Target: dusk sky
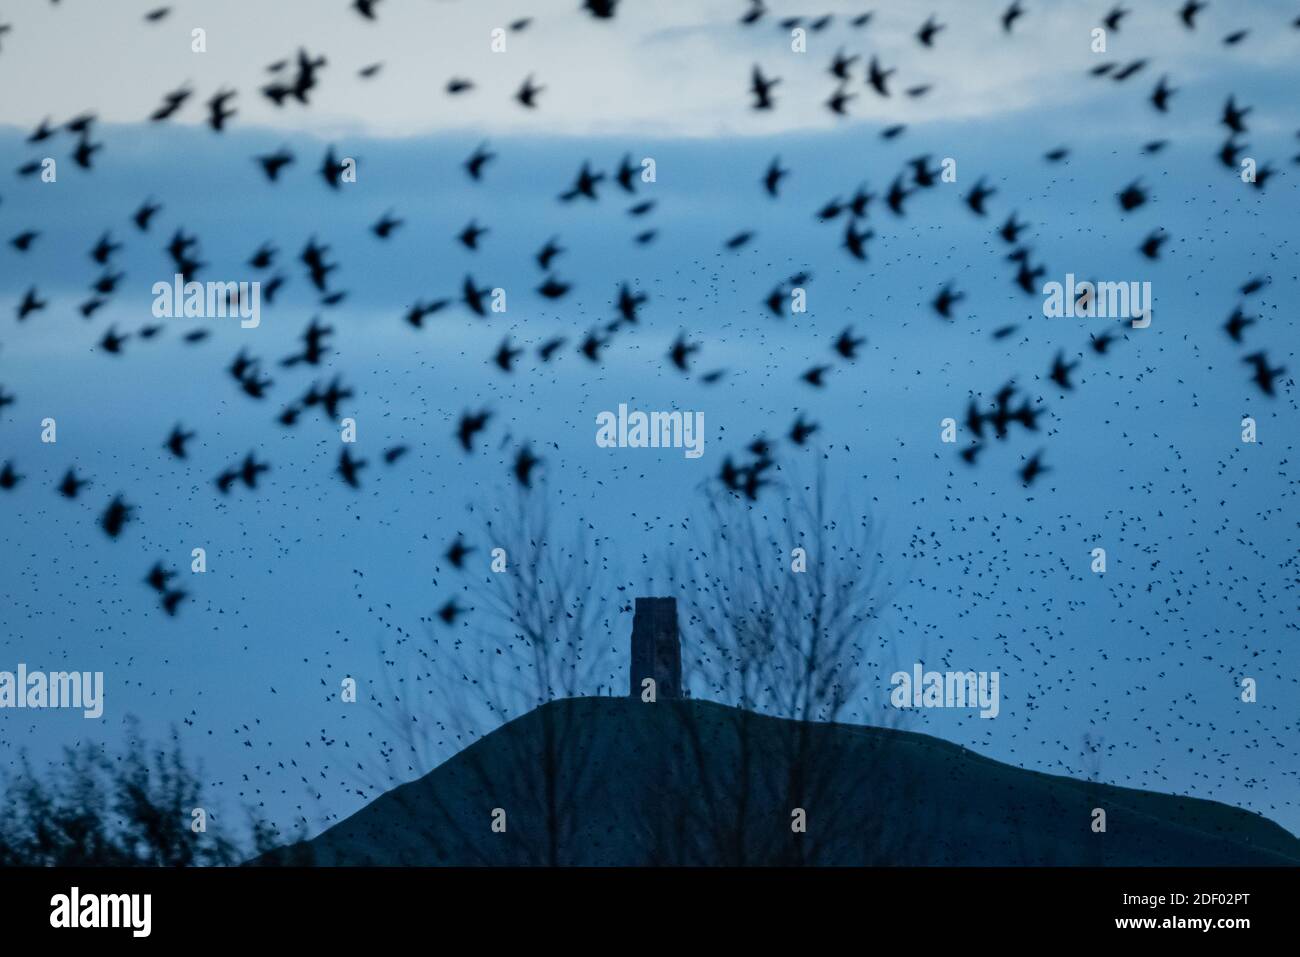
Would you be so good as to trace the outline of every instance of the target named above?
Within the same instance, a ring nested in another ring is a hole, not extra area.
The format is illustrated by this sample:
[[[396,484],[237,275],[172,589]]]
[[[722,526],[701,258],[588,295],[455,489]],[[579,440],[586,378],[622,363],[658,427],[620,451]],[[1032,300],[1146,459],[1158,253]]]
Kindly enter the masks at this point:
[[[892,600],[848,720],[928,732],[1021,767],[1226,802],[1261,813],[1300,835],[1297,435],[1300,31],[1294,2],[1213,3],[1190,32],[1167,1],[1137,5],[1101,55],[1088,46],[1107,3],[1037,1],[1007,36],[996,3],[881,3],[865,28],[848,25],[860,4],[780,5],[779,16],[837,14],[800,55],[772,18],[741,28],[745,2],[626,2],[608,23],[580,14],[577,2],[382,2],[371,24],[344,4],[177,3],[159,24],[122,12],[153,5],[67,1],[10,5],[0,58],[0,396],[0,454],[24,479],[0,495],[0,669],[104,671],[105,714],[0,709],[0,770],[56,759],[61,745],[121,741],[129,716],[155,741],[176,730],[227,816],[253,805],[281,825],[320,830],[400,782],[380,772],[392,681],[422,679],[431,635],[487,644],[478,609],[447,627],[434,614],[450,598],[469,608],[490,570],[485,518],[519,495],[510,465],[525,442],[542,460],[531,495],[549,501],[562,528],[585,529],[613,607],[593,640],[610,658],[604,693],[624,693],[631,596],[653,594],[656,561],[687,556],[723,464],[762,434],[776,443],[777,483],[751,507],[767,514],[822,469],[844,520],[870,515]],[[228,319],[154,319],[152,286],[175,273],[165,247],[177,228],[198,237],[199,281],[287,280],[255,330]],[[1042,283],[1075,277],[1152,283],[1153,324],[1137,330],[1103,319],[1043,317],[1041,294],[1022,291],[998,229],[1014,211]],[[933,669],[1000,672],[1001,713],[891,710],[889,675],[918,662]],[[704,413],[705,450],[598,448],[596,416],[619,407]],[[339,428],[314,409],[288,430],[275,417],[312,384],[339,375],[356,392],[339,413],[357,420],[360,490],[338,479]],[[964,463],[966,409],[1011,380],[1041,414],[1037,434],[1018,428]],[[327,57],[310,105],[274,106],[258,92],[270,64],[302,48]],[[1239,152],[1276,172],[1259,190],[1219,163],[1228,97],[1251,108]],[[890,184],[917,157],[956,159],[957,181],[914,191],[901,218],[884,206]],[[864,262],[844,250],[845,216],[820,222],[817,211],[865,185],[876,196],[861,227],[875,230]],[[328,244],[343,302],[323,308],[298,257],[309,239]],[[94,169],[75,165],[73,133],[25,142],[46,116],[56,124],[96,112]],[[621,283],[648,297],[593,364],[577,346],[613,319]],[[281,367],[314,315],[336,329],[321,368]],[[807,270],[808,312],[774,319],[763,303],[773,286]],[[156,560],[176,569],[188,597],[170,618],[143,579]],[[847,117],[831,115],[828,65],[838,49],[856,55]],[[458,302],[463,279],[508,293],[508,311],[479,319]],[[261,359],[269,395],[251,400],[225,370],[241,349]],[[252,450],[272,471],[222,496],[213,481]],[[657,177],[629,195],[611,180],[624,156],[653,159]],[[534,254],[553,236],[565,250],[549,271],[573,290],[547,300]],[[317,171],[328,149],[357,161],[357,180],[331,191]],[[585,161],[606,175],[595,201],[559,202]],[[750,110],[753,65],[782,78],[772,112]],[[225,131],[208,129],[204,102],[222,87],[239,91]],[[117,493],[136,508],[119,538],[102,533],[98,516]],[[455,441],[463,411],[494,412],[472,455]],[[1265,396],[1243,358],[1262,349],[1283,373]],[[168,123],[147,121],[166,92],[187,85],[196,91]],[[78,310],[104,271],[124,275],[89,320]],[[870,55],[896,70],[886,99],[863,81]],[[285,147],[297,158],[270,183],[252,158]],[[416,331],[402,318],[415,301],[454,300]],[[666,358],[679,333],[700,344],[685,375]],[[177,422],[197,433],[183,462],[162,447]],[[1095,64],[1149,61],[1128,80],[1089,76]],[[106,270],[87,255],[105,231],[123,245]],[[54,184],[12,171],[49,155],[59,164]],[[93,483],[71,502],[55,491],[69,466]],[[458,532],[476,549],[460,573],[443,556]],[[1047,377],[1058,352],[1078,364],[1067,392]],[[867,340],[852,362],[831,349],[846,326]],[[799,414],[821,426],[803,448],[783,438]],[[484,141],[496,156],[473,182],[461,165]],[[1222,328],[1236,307],[1258,320],[1236,344]],[[930,305],[945,283],[965,294],[945,321]],[[929,13],[947,26],[928,51],[912,37]],[[491,360],[504,339],[527,350],[507,374]],[[529,74],[544,88],[535,111],[511,98]],[[761,182],[775,156],[790,172],[773,199]],[[1148,100],[1162,74],[1177,91],[1163,115]],[[979,180],[994,188],[980,217],[963,200]],[[1038,452],[1049,470],[1026,488],[1017,472]],[[1116,196],[1137,181],[1150,199],[1125,213]],[[130,217],[147,198],[162,205],[146,233]],[[263,242],[280,253],[262,274],[246,263]],[[49,305],[18,322],[17,308],[32,287]],[[455,239],[471,220],[488,229],[473,252]],[[491,29],[533,17],[492,54]],[[405,221],[383,242],[369,228],[387,212]],[[99,346],[108,329],[133,334],[117,356]],[[687,687],[699,639],[683,621]],[[1155,261],[1138,252],[1155,230],[1169,236]],[[344,677],[357,678],[360,701],[339,703]],[[189,573],[192,548],[206,549],[208,572]],[[536,347],[560,335],[567,341],[547,363]],[[458,75],[477,85],[457,98],[443,90]],[[1119,335],[1104,356],[1089,346],[1105,330]],[[946,417],[958,421],[958,444],[940,441]],[[449,736],[430,745],[444,759],[461,746]],[[9,242],[27,229],[40,232],[24,253]],[[1242,442],[1242,417],[1257,421],[1258,442]],[[1256,679],[1258,700],[1242,702],[1241,678]],[[44,418],[57,420],[57,443],[40,441]],[[194,27],[206,29],[207,53],[191,52]],[[1096,547],[1107,550],[1105,575],[1089,570]],[[432,709],[455,697],[421,686]],[[823,389],[800,377],[826,364]]]

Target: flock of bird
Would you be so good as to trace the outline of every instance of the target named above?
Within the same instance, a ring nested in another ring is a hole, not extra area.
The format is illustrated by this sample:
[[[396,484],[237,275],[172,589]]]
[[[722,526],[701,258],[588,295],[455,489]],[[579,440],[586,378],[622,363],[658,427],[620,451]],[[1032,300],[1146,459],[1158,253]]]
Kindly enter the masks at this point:
[[[869,262],[871,244],[886,242],[888,225],[871,214],[877,200],[893,219],[902,219],[923,194],[939,192],[942,170],[927,153],[907,160],[880,195],[861,182],[831,198],[815,212],[817,222],[842,228],[841,249],[855,261]],[[958,454],[973,467],[991,441],[1006,441],[1016,429],[1035,434],[1047,406],[1012,377],[990,394],[970,398],[964,423],[973,439]],[[902,84],[899,66],[884,66],[876,56],[839,50],[826,68],[835,85],[825,107],[846,118],[859,89],[887,99],[899,92],[913,100],[929,95],[933,84]],[[269,80],[257,91],[277,108],[309,107],[329,63],[327,55],[301,50],[266,66]],[[1008,277],[1027,297],[1036,297],[1047,268],[1022,236],[1033,228],[1013,207],[993,232],[1007,246]],[[599,202],[608,187],[636,200],[639,169],[627,153],[609,173],[584,160],[569,186],[556,195],[560,203]],[[760,434],[741,454],[725,456],[718,479],[731,492],[756,501],[776,461],[775,446]],[[317,380],[281,407],[275,421],[290,429],[312,408],[333,423],[355,391],[339,374]],[[598,364],[619,333],[635,327],[648,295],[622,282],[611,319],[586,331],[576,348],[588,361]],[[87,111],[59,124],[46,117],[26,139],[41,150],[60,135],[73,138],[72,157],[78,167],[90,172],[104,144],[94,141],[96,114]],[[490,316],[492,291],[467,274],[458,292],[415,300],[402,318],[417,333],[443,309],[459,304],[479,319]],[[124,245],[109,228],[98,236],[88,254],[99,270],[79,311],[89,321],[116,293],[125,274],[113,265]],[[297,257],[323,311],[340,304],[348,293],[334,284],[339,264],[328,245],[311,236]],[[227,368],[242,395],[263,402],[278,385],[269,361],[241,349]],[[548,301],[563,300],[575,287],[555,270],[565,251],[558,236],[550,238],[533,258],[543,277],[535,292]],[[164,248],[176,273],[189,282],[205,269],[201,239],[177,225]],[[278,362],[280,370],[321,366],[334,328],[316,316],[301,335],[302,349]],[[261,293],[268,306],[291,277],[278,248],[265,242],[246,261],[261,276]],[[240,486],[252,491],[272,466],[252,450],[215,476],[214,487],[223,496]],[[1220,119],[1228,134],[1218,158],[1236,172],[1251,108],[1229,95]],[[832,26],[836,16],[772,18],[763,0],[754,0],[738,22],[749,29],[771,19],[782,32],[802,28],[816,35]],[[164,332],[156,321],[127,333],[109,325],[98,342],[104,355],[120,357]],[[207,125],[218,135],[238,116],[238,90],[221,86],[205,102]],[[748,88],[754,112],[778,109],[781,77],[755,64]],[[1286,368],[1273,364],[1260,344],[1242,359],[1262,394],[1273,396]],[[813,279],[807,271],[778,280],[762,303],[776,321],[787,315],[789,295]],[[981,176],[961,198],[970,215],[987,219],[1003,191]],[[454,436],[467,455],[493,418],[490,408],[464,410]],[[147,120],[161,124],[179,116],[197,91],[186,85],[167,92]],[[286,147],[252,158],[270,183],[279,183],[298,158]],[[940,321],[957,322],[966,293],[945,282],[930,303]],[[105,507],[100,527],[115,538],[138,510],[118,494]],[[1061,351],[1047,365],[1046,377],[1061,395],[1073,390],[1072,372],[1081,364]],[[1146,69],[1148,60],[1101,62],[1090,75],[1123,84]],[[527,488],[542,461],[526,441],[517,448],[510,474]],[[334,471],[340,481],[358,489],[368,462],[343,448]],[[331,191],[345,183],[347,165],[330,146],[316,171]],[[462,164],[474,185],[487,179],[495,154],[485,141]],[[1139,178],[1115,192],[1120,217],[1146,204],[1149,192]],[[940,47],[948,25],[930,16],[917,26],[915,41],[926,53]],[[836,362],[852,363],[863,340],[850,325],[829,344]],[[769,162],[760,187],[772,201],[780,201],[787,170],[778,155]],[[673,343],[666,360],[686,374],[701,345],[682,334]],[[151,235],[162,205],[149,196],[130,219],[141,240]],[[33,285],[20,296],[15,319],[30,322],[50,306]],[[496,368],[509,374],[526,350],[507,336],[490,357]],[[522,109],[541,109],[546,86],[529,74],[514,96]],[[1167,114],[1179,89],[1162,74],[1149,97],[1154,112]],[[1029,487],[1050,470],[1041,449],[1023,461],[1016,474]],[[1089,352],[1100,361],[1127,335],[1112,330],[1089,335]],[[1244,343],[1255,320],[1237,309],[1223,327],[1233,343]],[[808,368],[799,378],[810,388],[827,389],[835,368],[831,361]],[[491,229],[472,219],[454,239],[474,253]],[[163,444],[179,460],[196,432],[177,422]],[[370,229],[378,241],[390,241],[405,221],[390,209]],[[1016,0],[1000,15],[1001,30],[1010,35],[1032,11]],[[615,18],[618,0],[586,0],[581,10],[600,21]],[[820,427],[799,415],[787,434],[792,445],[803,446]],[[1161,230],[1144,237],[1138,248],[1142,256],[1155,261],[1169,235]],[[61,494],[75,499],[90,482],[69,469],[58,486]],[[40,240],[40,230],[26,227],[9,241],[15,252],[25,254]],[[13,489],[24,477],[12,459],[0,466],[0,489]],[[360,18],[375,22],[384,8],[378,0],[356,0],[352,7]],[[1204,3],[1191,0],[1176,14],[1187,30],[1194,30]],[[569,341],[557,336],[537,345],[538,360],[548,363]],[[755,232],[745,228],[722,241],[724,251],[738,251],[754,240]],[[446,94],[459,97],[476,89],[473,79],[457,76],[447,81]],[[1108,30],[1119,31],[1129,11],[1117,5],[1101,18]],[[652,214],[657,201],[643,198],[628,210],[637,219]],[[38,156],[16,169],[20,178],[40,175],[43,160]],[[845,18],[854,31],[871,26],[871,11]],[[1264,163],[1252,184],[1260,191],[1277,171]],[[203,327],[184,333],[183,342],[196,346],[211,334]],[[166,611],[175,614],[179,593],[159,588]],[[1048,164],[1066,161],[1069,148],[1056,146],[1043,157]],[[407,449],[398,445],[383,453],[384,464],[393,466]],[[646,227],[633,238],[642,245],[654,242],[659,230]],[[165,20],[171,9],[162,6],[144,16],[149,24]],[[715,368],[700,377],[705,385],[719,382],[728,370]],[[903,136],[907,126],[898,123],[881,130],[887,140]],[[378,75],[382,62],[361,69],[362,81]],[[17,401],[0,385],[0,410]],[[510,22],[513,32],[528,30],[532,17]],[[1243,286],[1243,296],[1263,288],[1262,278]],[[1223,39],[1234,46],[1247,37],[1243,29]],[[1003,339],[1017,328],[1012,324],[991,331]],[[1154,140],[1145,151],[1157,154],[1167,141]]]
[[[313,234],[287,254],[270,241],[257,246],[245,262],[261,280],[262,304],[273,308],[279,291],[294,282],[307,286],[319,307],[288,354],[258,355],[246,347],[220,361],[234,396],[267,411],[267,424],[290,430],[316,414],[333,428],[362,389],[355,379],[331,369],[337,323],[327,317],[346,300],[344,265],[328,242]],[[954,453],[962,466],[985,467],[997,448],[1040,435],[1049,410],[1043,392],[1061,401],[1085,385],[1082,369],[1105,362],[1131,335],[1120,324],[1088,335],[1076,352],[1060,349],[1037,360],[1033,377],[997,376],[987,393],[968,396],[962,426],[970,440]],[[835,254],[853,269],[893,242],[891,231],[927,203],[945,203],[941,164],[933,154],[911,156],[876,184],[845,182],[813,210],[797,210],[831,235]],[[170,211],[151,195],[122,224],[98,225],[85,239],[95,272],[77,311],[89,323],[123,288],[122,252],[129,243],[161,247],[168,266],[188,282],[209,272],[203,239],[180,224],[160,228]],[[1005,284],[1036,306],[1049,266],[1032,243],[1034,210],[1004,182],[984,175],[951,202],[983,228],[1005,263]],[[607,319],[575,333],[528,344],[494,336],[486,367],[512,375],[530,353],[546,365],[568,350],[594,365],[635,331],[651,299],[635,280],[620,281]],[[934,82],[907,81],[907,67],[846,43],[827,63],[828,98],[812,105],[848,122],[860,97],[919,101],[937,91]],[[638,247],[659,241],[655,201],[638,187],[640,167],[626,154],[579,162],[571,180],[548,187],[555,202],[570,206],[625,200]],[[1270,282],[1258,275],[1238,286],[1239,302],[1222,324],[1222,348],[1237,350],[1243,380],[1271,398],[1291,384],[1253,304]],[[802,448],[829,430],[800,411],[780,440],[760,434],[724,455],[716,478],[722,489],[756,503],[775,482],[783,446]],[[334,82],[327,53],[301,49],[267,66],[265,82],[252,93],[281,110],[310,109],[323,82]],[[411,336],[436,334],[438,318],[458,309],[478,321],[492,316],[492,288],[468,273],[456,288],[417,297],[390,319]],[[1013,567],[1016,549],[1009,524],[994,524],[987,540],[992,558],[987,580],[963,566],[963,603],[991,603],[1006,615],[1009,601],[1037,605],[1040,594],[995,570]],[[186,84],[167,91],[145,120],[156,125],[199,115],[215,136],[239,124],[240,97],[251,95],[226,85],[200,93]],[[346,188],[347,164],[334,146],[310,163],[286,146],[247,158],[249,174],[280,185],[302,170],[331,193]],[[91,175],[106,146],[96,138],[97,115],[87,111],[62,122],[44,118],[26,140],[36,155],[64,145],[77,169]],[[98,492],[98,526],[112,540],[147,514],[144,506],[96,485],[97,476],[70,467],[48,477],[60,497],[73,501]],[[837,324],[822,361],[790,374],[803,388],[834,391],[842,369],[860,359],[867,338],[859,329]],[[819,36],[842,24],[868,38],[874,14],[776,17],[762,0],[751,0],[739,19],[740,29],[802,29]],[[758,63],[734,80],[735,108],[762,114],[795,106],[782,85],[784,68]],[[230,457],[208,488],[240,504],[275,467],[262,448]],[[1235,178],[1248,145],[1253,106],[1229,93],[1216,123],[1225,132],[1216,160]],[[553,234],[532,255],[538,297],[562,303],[576,286],[567,275],[565,240]],[[774,269],[753,291],[753,302],[772,323],[787,321],[792,293],[813,283],[813,272]],[[383,469],[398,467],[409,447],[394,444],[368,460],[344,444],[329,479],[357,490]],[[706,343],[682,331],[663,358],[669,371],[711,387],[731,371],[702,361]],[[1048,671],[1055,659],[1086,651],[1060,633],[1027,634],[1019,645],[1000,635],[1004,653]],[[97,339],[105,362],[128,362],[165,335],[165,323],[151,322],[125,331],[110,325]],[[479,452],[504,415],[488,405],[462,410],[448,440],[467,457]],[[949,280],[927,297],[937,329],[978,313],[977,294]],[[142,579],[164,613],[175,616],[188,596],[165,561],[155,561]],[[755,165],[754,203],[781,204],[792,171],[778,155]],[[1140,178],[1117,183],[1097,215],[1124,218],[1147,204],[1155,190]],[[1153,125],[1193,105],[1168,73],[1156,77],[1147,97]],[[205,423],[158,421],[158,442],[175,463],[185,462]],[[1128,91],[1153,66],[1147,59],[1102,61],[1087,79]],[[505,478],[529,489],[546,463],[527,439],[512,447]],[[1150,515],[1116,506],[1121,541],[1140,551],[1160,533]],[[462,162],[466,190],[492,183],[497,149],[485,140]],[[918,56],[938,56],[955,26],[918,14],[915,35]],[[545,77],[528,73],[513,92],[513,109],[546,112],[549,91]],[[1155,738],[1185,745],[1191,723],[1174,710],[1142,717]],[[1194,632],[1175,604],[1158,612],[1169,629],[1159,641],[1192,656]],[[39,322],[58,308],[34,284],[17,297],[15,322]],[[1037,447],[1006,474],[1031,488],[1052,471],[1045,450]],[[451,238],[472,256],[494,240],[493,226],[473,217]],[[1037,5],[1015,0],[997,18],[1004,34],[1031,29]],[[368,232],[378,244],[399,240],[407,218],[391,208],[374,221]],[[723,257],[751,247],[758,230],[742,223],[717,239]],[[1134,237],[1136,256],[1156,262],[1172,236],[1161,229]],[[0,492],[30,480],[31,462],[0,462]],[[42,230],[23,223],[8,241],[15,257],[39,247]],[[1215,572],[1201,559],[1193,572],[1173,582],[1179,590],[1209,590]],[[1195,31],[1205,3],[1191,0],[1169,14],[1174,28]],[[477,548],[458,533],[443,555],[454,569],[464,569]],[[616,20],[618,0],[586,0],[579,10],[598,21]],[[356,0],[351,5],[361,22],[382,22],[385,0]],[[480,88],[472,77],[452,76],[443,89],[449,97],[473,96]],[[467,611],[455,598],[442,599],[435,617],[450,627]],[[1123,31],[1130,11],[1115,5],[1097,20],[1110,31]],[[1248,188],[1262,193],[1282,170],[1263,162]],[[186,346],[200,347],[213,336],[202,324],[179,336]],[[1168,787],[1169,768],[1157,760],[1142,783]],[[29,183],[42,173],[42,156],[35,155],[15,172]],[[897,122],[880,129],[884,140],[907,143],[908,126]],[[1052,166],[1069,161],[1070,148],[1053,144],[1041,158]],[[1041,598],[1058,619],[1077,612],[1069,600]],[[1143,584],[1118,584],[1120,606],[1135,604]],[[904,601],[903,620],[924,633],[923,615]],[[357,71],[361,84],[379,75],[385,65],[376,61]],[[0,52],[22,36],[0,22]],[[0,414],[7,414],[19,399],[0,385]],[[1237,29],[1221,39],[1228,48],[1246,43],[1248,31]],[[997,340],[1011,337],[1018,326],[1006,323],[988,331]],[[1143,146],[1146,155],[1161,154],[1169,140],[1157,138]],[[171,10],[161,6],[144,17],[152,25],[166,20]],[[530,30],[534,17],[509,22],[513,34]],[[942,555],[942,562],[967,566],[969,555]],[[965,529],[955,523],[939,533],[954,541]],[[1225,518],[1215,533],[1241,538]],[[935,542],[917,540],[915,554],[928,554]],[[1223,765],[1231,756],[1220,748],[1211,758]]]

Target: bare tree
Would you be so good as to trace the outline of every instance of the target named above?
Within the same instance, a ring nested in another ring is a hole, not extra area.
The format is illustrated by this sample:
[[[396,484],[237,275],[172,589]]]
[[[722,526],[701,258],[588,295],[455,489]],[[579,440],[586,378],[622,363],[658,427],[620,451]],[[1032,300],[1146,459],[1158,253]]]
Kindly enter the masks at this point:
[[[0,813],[0,866],[203,866],[235,864],[284,840],[264,821],[251,817],[251,841],[241,841],[220,824],[217,813],[202,798],[201,773],[186,761],[174,731],[170,747],[147,747],[130,721],[125,751],[118,755],[90,744],[64,749],[62,759],[43,772],[34,769],[24,753],[19,773],[5,776]],[[195,827],[194,809],[203,809],[203,828]]]
[[[812,485],[787,491],[776,509],[764,509],[726,491],[709,495],[707,529],[688,555],[670,561],[660,589],[678,596],[682,607],[686,684],[698,695],[734,707],[731,711],[677,708],[688,757],[669,769],[681,793],[690,794],[671,825],[673,832],[654,842],[666,863],[827,863],[845,855],[861,863],[888,859],[890,839],[900,837],[877,798],[887,787],[896,795],[903,779],[886,779],[883,757],[887,737],[827,733],[829,723],[865,720],[880,695],[881,614],[890,599],[876,528],[868,514],[830,508],[821,472]],[[792,829],[799,814],[806,816],[806,832]],[[842,752],[846,740],[854,742],[853,754]]]
[[[471,610],[464,622],[451,628],[428,622],[428,648],[420,650],[422,675],[394,677],[395,657],[387,670],[387,721],[397,744],[386,752],[379,779],[422,774],[457,752],[454,767],[482,802],[469,808],[430,791],[394,793],[418,838],[416,857],[486,863],[480,843],[463,836],[488,829],[495,807],[516,820],[490,859],[500,863],[502,845],[512,863],[555,865],[569,862],[585,800],[594,788],[594,770],[582,757],[600,730],[573,708],[548,707],[560,700],[597,695],[612,686],[617,668],[608,623],[609,603],[601,586],[608,576],[597,561],[599,542],[591,542],[581,528],[556,532],[543,487],[520,491],[484,521],[482,539],[505,566],[494,572],[484,560],[465,589]],[[473,749],[472,743],[500,727],[493,749]],[[534,711],[525,734],[510,722]]]

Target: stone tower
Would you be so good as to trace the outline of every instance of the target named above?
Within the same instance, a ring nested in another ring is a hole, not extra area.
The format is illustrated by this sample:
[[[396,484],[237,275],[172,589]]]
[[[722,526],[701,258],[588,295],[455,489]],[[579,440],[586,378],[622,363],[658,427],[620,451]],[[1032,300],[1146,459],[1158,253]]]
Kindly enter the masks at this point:
[[[681,657],[675,598],[670,597],[660,598],[636,598],[631,640],[630,671],[630,695],[639,698],[642,693],[642,682],[646,677],[655,679],[657,700],[681,698]]]

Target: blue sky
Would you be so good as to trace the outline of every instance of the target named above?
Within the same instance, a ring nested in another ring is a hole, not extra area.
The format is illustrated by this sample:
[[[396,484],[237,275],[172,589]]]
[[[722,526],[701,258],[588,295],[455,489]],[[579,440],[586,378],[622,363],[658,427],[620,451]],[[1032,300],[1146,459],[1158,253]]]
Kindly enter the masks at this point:
[[[853,717],[881,721],[895,663],[1001,672],[1002,710],[996,721],[939,711],[903,716],[902,723],[1026,767],[1223,800],[1256,810],[1300,833],[1295,471],[1297,129],[1294,10],[1284,3],[1240,5],[1254,36],[1234,51],[1218,42],[1239,17],[1214,8],[1194,36],[1145,9],[1120,33],[1112,58],[1154,60],[1127,83],[1087,78],[1086,36],[1101,8],[1042,3],[1005,42],[988,14],[943,5],[954,47],[927,55],[889,25],[922,21],[925,10],[886,8],[875,34],[831,33],[800,62],[768,33],[743,35],[731,24],[742,5],[654,5],[603,31],[567,10],[537,17],[537,43],[506,79],[470,56],[483,88],[454,116],[440,87],[462,64],[388,88],[397,105],[368,112],[347,62],[385,59],[394,74],[415,61],[398,23],[381,19],[363,45],[350,18],[322,16],[311,37],[268,23],[247,49],[181,68],[164,58],[124,57],[120,96],[92,88],[67,60],[51,62],[49,88],[5,99],[0,168],[47,154],[22,142],[41,117],[98,109],[103,150],[90,174],[64,161],[73,140],[58,136],[59,182],[0,179],[0,238],[41,230],[28,254],[0,247],[0,384],[19,401],[0,412],[0,454],[28,478],[0,501],[0,667],[104,670],[108,695],[102,723],[51,712],[0,712],[0,768],[81,740],[119,741],[128,713],[156,738],[176,723],[226,810],[255,803],[279,821],[350,814],[385,781],[356,782],[355,764],[371,761],[386,673],[419,664],[410,642],[385,664],[377,649],[400,628],[419,637],[434,609],[466,586],[440,556],[459,530],[484,550],[480,516],[512,491],[508,463],[525,439],[544,457],[545,489],[565,522],[594,529],[611,584],[642,585],[642,556],[681,546],[674,530],[703,513],[702,484],[756,435],[782,436],[800,411],[823,426],[814,449],[781,448],[782,475],[795,485],[822,461],[836,499],[881,521],[881,556],[898,597],[883,626],[887,649]],[[336,350],[316,377],[345,376],[369,469],[358,494],[336,480],[337,431],[315,414],[289,432],[272,419],[314,376],[275,367],[268,401],[247,400],[223,369],[241,347],[274,363],[319,310],[296,256],[311,235],[331,245],[347,300],[328,312]],[[151,285],[172,275],[163,247],[176,227],[201,237],[202,279],[253,279],[244,262],[264,240],[279,247],[288,285],[254,331],[218,323],[202,346],[182,346],[182,319],[115,358],[93,349],[109,325],[130,332],[150,321]],[[1153,283],[1155,319],[1099,358],[1087,346],[1100,320],[1043,318],[1040,298],[1020,291],[997,228],[1014,209],[1049,280],[1073,274]],[[902,138],[880,139],[890,114],[863,85],[855,118],[837,123],[817,105],[830,87],[824,65],[838,47],[896,57],[903,74],[937,84]],[[869,263],[843,253],[841,220],[819,224],[813,213],[864,183],[880,194],[911,157],[956,158],[959,180],[913,196],[901,220],[874,202]],[[1040,434],[991,444],[971,470],[939,438],[939,422],[1011,378],[1048,409]],[[595,416],[618,405],[705,412],[706,454],[596,448]],[[247,74],[308,40],[334,57],[316,108],[278,114],[257,105]],[[225,76],[248,113],[216,137],[192,105],[175,126],[138,121],[187,76],[206,97]],[[1259,192],[1217,164],[1227,95],[1251,106],[1249,153],[1283,171]],[[584,160],[609,173],[624,154],[655,159],[658,179],[630,198],[606,181],[597,204],[556,202]],[[509,312],[483,321],[451,306],[416,333],[400,319],[412,301],[454,295],[466,273],[509,294]],[[184,569],[191,547],[207,548],[210,572],[185,579],[192,598],[169,620],[140,580],[156,559]],[[574,350],[585,331],[609,320],[622,281],[649,295],[639,326],[620,333],[595,367]],[[122,288],[90,322],[75,311],[100,269],[85,254],[105,229],[121,242]],[[54,14],[42,11],[5,38],[0,83],[58,45]],[[743,106],[753,61],[790,75],[789,99],[762,128]],[[258,492],[217,496],[212,478],[253,448],[273,466]],[[807,268],[809,313],[774,321],[761,304],[776,281]],[[554,268],[575,290],[557,304],[540,298],[533,253],[553,234],[567,249]],[[551,365],[528,353],[509,377],[489,363],[504,336],[532,347],[557,334],[570,341]],[[631,87],[682,71],[700,95],[656,89],[634,108],[585,90]],[[728,370],[713,387],[671,368],[664,354],[680,331],[703,344],[693,368]],[[463,457],[452,436],[461,411],[485,405],[496,413],[479,453]],[[1271,400],[1254,387],[1240,357],[1257,347],[1290,371]],[[331,193],[314,172],[328,145],[358,159],[358,182]],[[517,74],[532,70],[555,87],[535,117],[507,102]],[[138,520],[111,543],[94,522],[117,491],[138,507]],[[430,32],[450,50],[481,26],[457,3]],[[299,158],[273,186],[250,157],[287,144]],[[176,420],[198,431],[188,463],[174,462],[160,446]],[[1062,395],[1045,377],[1058,349],[1079,360],[1075,391]],[[499,156],[475,185],[459,165],[485,137]],[[838,361],[829,345],[847,325],[869,340],[854,364]],[[1238,303],[1260,320],[1238,347],[1219,328]],[[53,492],[70,464],[95,482],[75,504]],[[945,281],[968,295],[946,323],[928,305]],[[999,190],[980,219],[960,199],[981,176]],[[1181,89],[1164,118],[1145,99],[1163,72]],[[1027,491],[1014,473],[1039,448],[1053,471]],[[1147,205],[1122,215],[1114,195],[1137,178],[1151,189]],[[793,171],[776,201],[758,183],[774,155]],[[631,614],[613,614],[604,639],[621,665]],[[33,284],[51,305],[19,325],[13,308]],[[453,241],[471,217],[492,229],[476,254]],[[144,236],[128,220],[147,196],[165,207]],[[332,692],[350,674],[363,686],[363,708],[344,708]],[[1170,234],[1160,262],[1143,260],[1136,247],[1155,228]],[[407,221],[386,244],[367,230],[388,209]],[[798,381],[807,367],[832,364],[824,391]],[[745,228],[757,236],[744,250],[725,252],[722,241]],[[180,3],[168,29],[188,44],[188,10]],[[398,442],[412,452],[390,470],[376,460]],[[1259,444],[1239,441],[1243,414],[1259,421]],[[1258,678],[1259,702],[1239,701],[1240,677]],[[658,201],[643,223],[626,214],[638,198]],[[1272,282],[1248,300],[1237,289],[1256,274]],[[1087,570],[1095,546],[1109,553],[1105,577]],[[43,417],[58,419],[58,443],[38,441]],[[1103,743],[1100,760],[1080,757],[1084,735]],[[107,24],[132,49],[140,28]],[[1064,164],[1041,159],[1058,144],[1072,148]],[[642,248],[631,237],[649,225],[659,239]]]

